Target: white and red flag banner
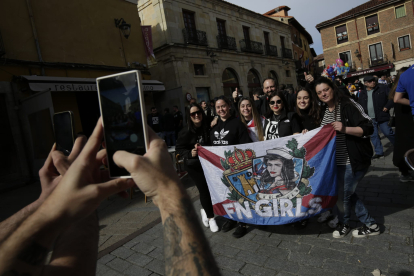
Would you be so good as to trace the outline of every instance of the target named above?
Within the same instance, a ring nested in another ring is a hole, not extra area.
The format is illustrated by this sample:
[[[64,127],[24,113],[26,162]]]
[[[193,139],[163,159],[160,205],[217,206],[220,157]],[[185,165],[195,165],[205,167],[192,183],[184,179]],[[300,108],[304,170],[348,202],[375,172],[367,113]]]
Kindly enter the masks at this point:
[[[311,131],[303,135],[299,134],[267,141],[232,146],[210,147],[200,147],[198,153],[207,181],[215,214],[234,220],[250,224],[263,225],[275,225],[291,223],[313,216],[333,207],[337,201],[335,152],[336,146],[336,131],[328,125]]]

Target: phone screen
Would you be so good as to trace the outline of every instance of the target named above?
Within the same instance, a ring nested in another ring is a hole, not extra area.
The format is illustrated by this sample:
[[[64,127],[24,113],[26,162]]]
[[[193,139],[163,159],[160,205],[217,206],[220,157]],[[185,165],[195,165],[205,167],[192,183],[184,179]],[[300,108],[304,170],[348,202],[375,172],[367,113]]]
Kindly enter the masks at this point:
[[[130,174],[124,169],[118,167],[113,160],[113,156],[116,151],[121,150],[140,155],[144,155],[146,152],[143,123],[139,93],[138,77],[136,72],[129,73],[98,80],[102,117],[104,125],[104,133],[108,159],[109,172],[111,177],[129,176]]]
[[[65,111],[67,112],[56,113],[53,118],[55,138],[56,142],[56,149],[62,152],[67,156],[71,153],[74,144],[73,127],[73,117],[71,111]]]

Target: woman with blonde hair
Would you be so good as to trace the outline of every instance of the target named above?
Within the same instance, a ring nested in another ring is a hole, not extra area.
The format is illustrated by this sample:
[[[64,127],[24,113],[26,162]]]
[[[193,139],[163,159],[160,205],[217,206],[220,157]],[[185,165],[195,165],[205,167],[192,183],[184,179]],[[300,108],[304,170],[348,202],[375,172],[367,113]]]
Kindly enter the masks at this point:
[[[238,109],[239,109],[240,118],[243,124],[245,124],[248,129],[250,138],[253,142],[262,141],[264,140],[264,134],[263,129],[265,118],[259,115],[255,105],[251,98],[247,97],[242,97],[239,101]]]

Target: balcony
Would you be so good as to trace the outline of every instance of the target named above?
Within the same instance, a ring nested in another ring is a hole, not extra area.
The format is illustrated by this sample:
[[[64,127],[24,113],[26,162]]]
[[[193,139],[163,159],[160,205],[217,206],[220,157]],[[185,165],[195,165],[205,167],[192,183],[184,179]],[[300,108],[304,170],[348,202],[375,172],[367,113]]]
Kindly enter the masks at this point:
[[[283,48],[282,46],[282,56],[283,58],[287,58],[291,59],[293,58],[292,54],[292,50],[291,49]]]
[[[265,54],[269,56],[273,56],[277,57],[278,56],[277,51],[277,47],[272,45],[265,45]]]
[[[378,66],[381,65],[388,64],[388,60],[387,55],[383,55],[385,56],[382,56],[374,58],[368,59],[369,66],[372,67]]]
[[[5,50],[3,40],[0,32],[0,57],[1,57],[6,53]]]
[[[263,54],[263,48],[262,43],[254,41],[242,39],[240,42],[241,51],[246,52],[261,54]]]
[[[183,31],[184,40],[186,44],[191,44],[203,46],[208,46],[207,37],[206,32],[201,31],[197,30],[192,30],[184,28]]]
[[[223,49],[233,50],[237,50],[237,47],[236,42],[234,37],[225,36],[221,35],[217,35],[218,48]]]

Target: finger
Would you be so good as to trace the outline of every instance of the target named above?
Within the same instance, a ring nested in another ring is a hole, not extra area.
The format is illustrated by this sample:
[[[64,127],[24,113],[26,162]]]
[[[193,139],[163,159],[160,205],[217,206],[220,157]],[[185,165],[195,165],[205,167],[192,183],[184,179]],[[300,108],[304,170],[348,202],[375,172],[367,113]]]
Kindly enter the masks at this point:
[[[97,153],[101,145],[102,140],[103,136],[102,117],[100,117],[92,134],[89,139],[80,155],[81,157],[86,159],[87,160],[91,161],[95,160],[96,156]]]
[[[307,75],[307,73],[305,71],[304,74],[305,78]]]
[[[53,152],[52,153],[52,157],[54,166],[59,174],[61,175],[65,175],[66,172],[69,168],[71,164],[68,160],[68,156],[67,158],[61,151],[57,151],[57,150]]]
[[[105,183],[99,184],[98,187],[98,194],[100,199],[102,200],[110,196],[121,192],[131,188],[135,186],[134,180],[130,179],[115,179]]]
[[[86,136],[82,135],[76,139],[71,153],[68,158],[69,162],[72,163],[78,156],[81,152],[85,145],[87,141],[87,140]]]
[[[96,156],[96,164],[99,166],[106,163],[104,162],[107,161],[107,153],[106,149],[103,149],[99,151]]]
[[[148,141],[149,145],[148,146],[148,150],[157,145],[161,142],[164,144],[165,144],[163,140],[149,127],[147,127],[148,133]]]
[[[117,151],[113,156],[113,160],[118,167],[126,169],[126,170],[132,174],[133,172],[137,170],[140,165],[142,157],[142,156],[137,155],[124,151]]]
[[[102,143],[102,148],[106,148],[106,144],[104,140]]]
[[[46,176],[48,172],[55,171],[54,168],[52,154],[56,149],[56,143],[54,143],[50,152],[43,166],[39,171],[39,175],[40,179],[41,179]]]

